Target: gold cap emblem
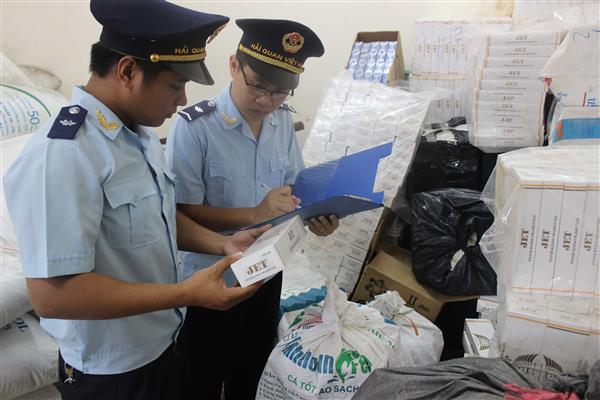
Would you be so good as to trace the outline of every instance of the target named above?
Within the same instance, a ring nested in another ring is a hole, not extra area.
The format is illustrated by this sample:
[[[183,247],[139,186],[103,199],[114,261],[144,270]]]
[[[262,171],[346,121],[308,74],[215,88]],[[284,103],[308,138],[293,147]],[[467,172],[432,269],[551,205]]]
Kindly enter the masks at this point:
[[[299,51],[303,47],[304,41],[304,37],[297,32],[291,32],[293,33],[288,33],[284,35],[282,39],[282,43],[284,50],[290,53],[295,53]]]

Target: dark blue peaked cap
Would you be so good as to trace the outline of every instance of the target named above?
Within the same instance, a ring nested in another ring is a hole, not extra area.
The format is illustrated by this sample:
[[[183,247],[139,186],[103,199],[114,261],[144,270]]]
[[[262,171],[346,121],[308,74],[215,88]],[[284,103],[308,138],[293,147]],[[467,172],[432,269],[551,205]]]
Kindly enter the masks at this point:
[[[308,57],[321,57],[324,53],[324,47],[318,36],[308,27],[298,22],[286,20],[256,19],[240,19],[235,22],[243,31],[243,35],[238,46],[238,50],[245,55],[244,59],[256,73],[269,82],[283,89],[292,89],[298,86],[299,74],[304,71],[304,63]]]
[[[191,10],[163,0],[91,0],[90,7],[92,14],[103,27],[100,39],[101,44],[119,53],[152,62],[167,63],[172,70],[186,78],[202,84],[213,84],[214,82],[204,62],[206,55],[206,46],[229,21],[228,17]]]

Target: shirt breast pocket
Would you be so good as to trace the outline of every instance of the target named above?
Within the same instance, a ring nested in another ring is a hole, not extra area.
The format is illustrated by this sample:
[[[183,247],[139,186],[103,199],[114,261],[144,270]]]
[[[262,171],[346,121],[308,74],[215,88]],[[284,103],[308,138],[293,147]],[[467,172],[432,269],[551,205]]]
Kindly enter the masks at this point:
[[[289,163],[289,159],[287,155],[283,156],[278,156],[274,157],[269,160],[269,168],[268,185],[271,187],[279,187],[285,185],[285,176],[287,167]]]
[[[218,207],[240,207],[247,202],[250,195],[247,189],[248,184],[247,179],[248,172],[246,167],[243,163],[225,162],[208,162],[209,176],[209,181],[207,187],[207,192],[208,198],[213,200],[218,199],[220,204],[211,204]]]
[[[103,188],[106,201],[104,208],[104,217],[102,223],[102,229],[110,246],[117,248],[131,248],[144,246],[156,242],[159,238],[159,233],[156,229],[155,219],[161,220],[161,205],[159,193],[154,182],[142,179],[106,183]]]

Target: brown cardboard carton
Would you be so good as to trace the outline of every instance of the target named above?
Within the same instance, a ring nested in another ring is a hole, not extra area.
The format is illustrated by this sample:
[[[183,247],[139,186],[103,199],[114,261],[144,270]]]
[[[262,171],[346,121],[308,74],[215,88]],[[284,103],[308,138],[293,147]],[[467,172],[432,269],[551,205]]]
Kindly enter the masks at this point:
[[[394,248],[393,256],[380,249],[377,254],[365,269],[351,299],[357,302],[367,302],[373,300],[375,295],[383,293],[387,290],[398,292],[408,305],[430,320],[435,321],[445,302],[462,301],[476,298],[479,296],[456,296],[444,295],[433,289],[424,286],[417,281],[412,271],[410,253],[399,248]]]

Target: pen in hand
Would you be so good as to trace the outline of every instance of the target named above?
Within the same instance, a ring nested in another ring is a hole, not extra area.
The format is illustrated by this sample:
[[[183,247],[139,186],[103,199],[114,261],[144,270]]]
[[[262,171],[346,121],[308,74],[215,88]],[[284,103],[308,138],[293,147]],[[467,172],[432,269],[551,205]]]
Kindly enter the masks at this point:
[[[267,191],[268,192],[269,192],[273,189],[267,185],[263,183],[261,183],[261,187]],[[300,209],[301,207],[298,205],[295,206],[296,209]],[[297,198],[296,197],[292,195],[293,198]]]

